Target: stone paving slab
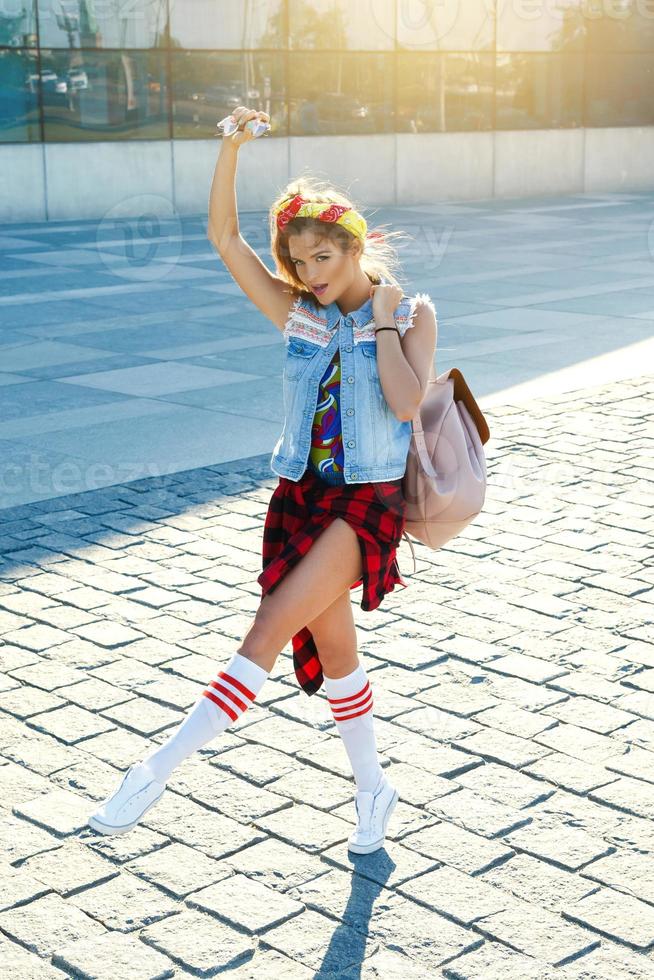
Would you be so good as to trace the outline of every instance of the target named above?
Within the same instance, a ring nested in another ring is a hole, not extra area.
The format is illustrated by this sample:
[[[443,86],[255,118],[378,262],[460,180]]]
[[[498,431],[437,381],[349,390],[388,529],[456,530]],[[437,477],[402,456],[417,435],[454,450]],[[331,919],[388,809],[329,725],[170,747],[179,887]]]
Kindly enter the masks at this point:
[[[163,797],[132,833],[106,839],[86,826],[87,815],[133,761],[167,736],[219,663],[231,655],[258,607],[261,527],[273,485],[268,455],[0,510],[0,972],[12,978],[230,976],[242,980],[271,976],[290,980],[447,977],[468,980],[610,980],[654,978],[654,573],[651,528],[654,379],[646,376],[489,411],[488,498],[481,516],[438,553],[416,544],[417,572],[403,543],[399,560],[411,589],[389,595],[374,613],[362,613],[358,590],[352,596],[361,653],[376,691],[378,743],[384,768],[401,792],[384,848],[372,855],[349,855],[346,842],[354,820],[352,771],[321,692],[309,700],[297,688],[288,645],[248,715],[174,772]]]

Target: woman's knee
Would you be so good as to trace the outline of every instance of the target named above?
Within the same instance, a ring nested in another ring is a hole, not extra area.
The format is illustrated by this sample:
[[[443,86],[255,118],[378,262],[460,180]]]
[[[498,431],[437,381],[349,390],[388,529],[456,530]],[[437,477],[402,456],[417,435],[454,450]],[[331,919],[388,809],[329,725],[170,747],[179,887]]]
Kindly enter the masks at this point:
[[[257,617],[244,638],[238,650],[240,654],[256,663],[264,669],[270,672],[281,650],[273,640],[272,635],[263,622]]]
[[[318,654],[323,672],[328,678],[334,679],[346,676],[356,669],[359,663],[356,643],[346,646],[334,647],[317,644]]]
[[[307,628],[311,631],[324,674],[331,678],[335,678],[345,676],[357,667],[358,661],[356,626],[354,620],[350,592],[348,588],[320,615],[307,624]]]

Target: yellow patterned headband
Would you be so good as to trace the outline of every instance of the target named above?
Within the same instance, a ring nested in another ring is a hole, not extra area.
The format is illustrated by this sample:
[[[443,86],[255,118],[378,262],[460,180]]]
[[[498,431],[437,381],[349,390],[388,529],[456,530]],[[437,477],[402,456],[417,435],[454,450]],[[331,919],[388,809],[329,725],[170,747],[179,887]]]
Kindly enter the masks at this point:
[[[296,217],[307,217],[316,218],[322,221],[341,224],[350,232],[363,241],[367,238],[380,237],[380,232],[367,233],[367,222],[359,212],[351,208],[334,203],[328,204],[308,201],[298,194],[290,198],[286,198],[275,211],[277,227],[280,231],[284,229],[288,223]]]

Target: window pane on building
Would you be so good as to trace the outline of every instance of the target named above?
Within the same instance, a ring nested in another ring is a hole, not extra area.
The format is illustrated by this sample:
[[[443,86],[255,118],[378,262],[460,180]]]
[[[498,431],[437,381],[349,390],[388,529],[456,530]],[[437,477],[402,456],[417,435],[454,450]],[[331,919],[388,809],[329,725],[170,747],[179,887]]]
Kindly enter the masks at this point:
[[[584,49],[586,31],[597,5],[589,0],[566,0],[560,3],[549,0],[497,0],[497,51],[532,52],[545,52],[580,51]],[[601,0],[597,6],[601,7]]]
[[[624,0],[600,8],[602,14],[588,19],[586,48],[589,53],[595,53],[601,51],[628,51],[632,52],[645,51],[654,52],[654,0]]]
[[[18,142],[37,141],[41,138],[39,118],[38,95],[38,86],[39,82],[37,54],[36,50],[0,49],[0,141],[5,142]]]
[[[495,125],[498,130],[541,128],[570,128],[582,125],[583,55],[527,54],[497,54]]]
[[[175,48],[218,49],[270,49],[285,48],[287,43],[286,13],[284,0],[170,0],[171,45]]]
[[[372,51],[393,50],[395,46],[394,17],[395,0],[371,0],[359,3],[345,0],[289,0],[289,34],[290,46],[295,49]]]
[[[66,51],[47,49],[42,52],[42,70],[41,89],[43,106],[45,137],[47,141],[118,140],[139,138],[156,139],[170,139],[165,53],[155,51]]]
[[[21,2],[5,3],[0,14],[0,45],[16,48],[37,47],[37,26],[36,11],[32,3],[27,0]]]
[[[289,56],[289,114],[291,135],[317,135],[386,133],[393,131],[394,56],[390,54],[362,53],[302,54],[292,52]]]
[[[587,60],[586,101],[585,125],[598,127],[607,126],[654,125],[654,53],[624,53],[616,54],[590,55]]]
[[[240,105],[270,114],[271,129],[265,138],[288,135],[285,91],[284,86],[284,56],[272,53],[244,52],[238,53],[185,51],[172,53],[171,60],[173,103],[173,138],[212,138],[222,132],[215,127],[217,123]]]
[[[417,52],[398,56],[398,103],[396,132],[437,132],[475,130],[488,130],[492,128],[494,67],[494,55],[469,53],[436,55]]]
[[[396,24],[398,49],[425,51],[492,51],[494,46],[494,3],[488,0],[405,0],[397,0]]]
[[[167,44],[168,0],[38,0],[40,45],[44,47],[61,48],[116,48],[120,49],[162,47]]]

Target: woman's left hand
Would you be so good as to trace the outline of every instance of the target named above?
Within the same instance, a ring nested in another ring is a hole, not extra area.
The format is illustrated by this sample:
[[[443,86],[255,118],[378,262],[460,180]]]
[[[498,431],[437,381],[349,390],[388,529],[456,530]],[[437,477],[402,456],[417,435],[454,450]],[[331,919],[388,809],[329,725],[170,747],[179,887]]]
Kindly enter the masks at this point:
[[[370,294],[373,299],[373,318],[381,318],[385,316],[392,316],[397,308],[402,298],[403,294],[401,287],[389,283],[385,284],[378,284],[372,285]]]

